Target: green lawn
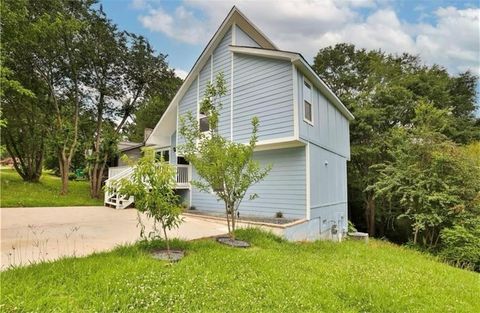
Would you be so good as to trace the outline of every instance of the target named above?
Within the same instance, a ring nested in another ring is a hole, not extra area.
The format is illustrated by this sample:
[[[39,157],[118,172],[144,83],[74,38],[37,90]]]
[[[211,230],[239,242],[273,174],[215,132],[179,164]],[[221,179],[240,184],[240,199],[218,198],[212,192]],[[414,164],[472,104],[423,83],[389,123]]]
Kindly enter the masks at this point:
[[[201,240],[193,242],[176,242],[174,246],[186,248],[188,255],[178,263],[170,264],[152,259],[147,252],[149,248],[144,244],[119,248],[109,253],[103,253],[84,258],[63,260],[10,270],[0,274],[2,285],[0,311],[7,312],[233,312],[480,312],[480,274],[449,266],[421,253],[373,239],[369,244],[350,241],[341,243],[321,242],[296,244],[284,242],[276,237],[254,230],[239,231],[239,237],[251,242],[254,246],[245,250],[223,246],[212,240]]]
[[[60,178],[53,175],[48,172],[44,172],[39,183],[28,183],[23,181],[20,177],[13,169],[1,168],[0,171],[1,188],[0,193],[0,207],[31,207],[54,206],[68,206],[103,205],[103,199],[91,199],[89,195],[89,185],[87,181],[69,181],[69,191],[68,195],[63,196],[59,194],[61,183]]]

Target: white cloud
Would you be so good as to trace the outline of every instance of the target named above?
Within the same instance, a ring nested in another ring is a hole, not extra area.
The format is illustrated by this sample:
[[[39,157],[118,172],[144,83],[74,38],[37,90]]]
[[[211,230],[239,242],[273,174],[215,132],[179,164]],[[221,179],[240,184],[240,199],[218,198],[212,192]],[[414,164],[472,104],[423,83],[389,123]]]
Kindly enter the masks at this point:
[[[188,10],[183,6],[178,6],[172,16],[162,8],[150,9],[148,14],[140,16],[139,19],[143,26],[153,31],[161,32],[174,39],[191,44],[196,44],[202,41],[205,36],[203,23],[195,17],[192,11]]]
[[[475,73],[480,74],[480,31],[479,29],[480,9],[471,9],[459,10],[452,7],[438,9],[435,13],[437,17],[437,24],[434,26],[426,24],[417,26],[419,30],[416,39],[416,45],[417,49],[422,56],[429,61],[441,64],[456,72],[472,69]]]
[[[131,6],[135,9],[141,9],[145,8],[147,4],[146,0],[132,0]]]
[[[322,35],[319,39],[319,45],[323,47],[340,42],[347,42],[355,44],[356,46],[368,49],[381,49],[389,53],[404,52],[416,53],[414,40],[404,30],[401,23],[395,13],[395,12],[389,9],[380,9],[368,17],[364,22],[356,23],[348,23],[341,28],[333,30]]]
[[[176,76],[177,76],[182,79],[185,79],[189,72],[181,69],[175,69],[175,72]]]
[[[300,52],[310,61],[320,48],[342,42],[352,43],[361,48],[378,49],[391,53],[407,52],[420,55],[427,63],[439,63],[455,73],[472,68],[478,75],[480,64],[479,21],[480,9],[467,9],[461,10],[453,7],[441,8],[434,13],[437,18],[435,25],[421,22],[411,24],[401,20],[387,2],[379,2],[375,0],[323,1],[253,1],[245,0],[235,1],[231,0],[217,1],[185,0],[172,12],[166,12],[159,3],[152,5],[148,12],[140,17],[143,26],[153,31],[161,32],[178,41],[194,45],[205,45],[211,37],[223,19],[234,4],[282,49]],[[364,16],[358,12],[358,7],[369,8],[369,15]]]

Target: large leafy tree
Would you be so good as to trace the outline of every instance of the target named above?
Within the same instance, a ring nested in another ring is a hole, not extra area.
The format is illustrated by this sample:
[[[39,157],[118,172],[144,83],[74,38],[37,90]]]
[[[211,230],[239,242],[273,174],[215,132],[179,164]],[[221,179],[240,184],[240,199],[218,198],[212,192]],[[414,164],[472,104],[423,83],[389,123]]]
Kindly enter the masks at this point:
[[[146,128],[154,128],[165,111],[168,106],[168,102],[160,96],[154,95],[144,100],[141,104],[138,109],[132,117],[134,122],[129,125],[128,136],[129,140],[136,142],[142,142],[144,139],[144,132]]]
[[[50,120],[50,103],[48,99],[48,90],[45,85],[32,71],[34,61],[32,56],[29,52],[32,46],[31,21],[30,12],[27,8],[27,1],[1,1],[0,6],[1,10],[2,46],[0,58],[2,111],[7,125],[2,130],[1,142],[12,159],[15,168],[24,181],[37,182],[41,175],[45,141],[49,128]]]
[[[32,35],[35,39],[32,52],[34,61],[33,70],[47,87],[49,100],[53,107],[52,111],[54,119],[51,130],[50,138],[58,157],[60,173],[62,184],[61,193],[65,195],[68,191],[68,177],[72,160],[78,147],[79,122],[81,113],[85,105],[83,82],[86,72],[86,66],[83,51],[83,33],[86,27],[85,18],[88,14],[89,7],[94,2],[89,0],[74,2],[59,0],[45,3],[46,7],[44,12],[32,22]]]
[[[120,31],[106,16],[101,8],[89,14],[88,27],[85,37],[85,52],[87,63],[89,80],[85,80],[91,92],[90,102],[96,126],[91,146],[92,154],[88,157],[89,165],[90,187],[91,197],[99,197],[105,168],[109,159],[116,153],[117,142],[125,128],[127,122],[146,99],[155,95],[162,99],[169,99],[172,93],[176,91],[176,86],[170,83],[175,80],[174,72],[169,68],[164,54],[156,54],[150,44],[144,37]],[[112,130],[112,121],[119,121]]]
[[[218,74],[214,83],[208,82],[200,108],[201,112],[205,112],[208,118],[208,132],[201,128],[195,116],[190,112],[181,117],[181,125],[180,132],[186,141],[185,145],[179,147],[179,153],[184,156],[193,166],[201,179],[192,181],[193,185],[201,191],[208,193],[213,192],[218,200],[224,202],[229,234],[234,237],[238,209],[248,190],[252,185],[264,179],[272,167],[262,168],[257,161],[253,160],[253,154],[257,140],[258,118],[252,117],[252,134],[248,144],[234,142],[224,138],[218,132],[219,113],[222,106],[220,98],[227,93],[225,83],[222,73]],[[250,194],[250,200],[256,198],[258,194]]]
[[[62,180],[62,193],[68,193],[68,173],[72,168],[72,161],[83,159],[87,151],[92,197],[98,197],[107,161],[116,153],[116,146],[132,116],[151,97],[158,97],[166,102],[170,100],[179,85],[179,80],[168,66],[165,55],[155,53],[146,39],[120,30],[108,19],[100,6],[96,6],[96,0],[70,1],[64,0],[34,1],[30,0],[2,1],[2,84],[12,88],[4,88],[5,118],[9,122],[2,140],[13,157],[17,170],[24,179],[36,181],[41,173],[43,157],[47,148],[50,160],[56,159]]]
[[[395,126],[386,141],[387,145],[388,160],[374,167],[379,171],[379,176],[376,182],[367,188],[375,191],[376,197],[386,199],[389,207],[399,218],[406,217],[412,222],[413,236],[412,240],[414,244],[418,244],[431,248],[435,247],[439,241],[442,230],[453,225],[455,221],[464,216],[479,215],[480,208],[480,167],[456,144],[441,133],[447,128],[451,126],[453,119],[450,110],[436,108],[430,103],[420,102],[416,108],[412,124],[407,127],[399,125]]]
[[[355,222],[365,227],[372,236],[376,233],[376,225],[379,225],[382,235],[392,217],[384,198],[375,197],[375,190],[366,188],[378,180],[378,172],[372,169],[374,165],[382,163],[389,158],[385,141],[394,126],[400,125],[407,126],[411,124],[415,114],[415,108],[419,101],[429,101],[435,108],[451,110],[454,121],[451,126],[442,130],[443,135],[458,143],[466,143],[479,138],[480,134],[478,123],[474,114],[476,106],[475,97],[477,78],[468,71],[457,76],[449,75],[445,69],[439,66],[424,66],[418,57],[407,54],[397,55],[390,55],[380,51],[368,51],[364,49],[358,49],[349,44],[338,44],[338,45],[321,49],[315,58],[313,67],[316,71],[354,114],[356,118],[351,124],[351,141],[352,161],[348,166],[349,204]]]
[[[6,95],[7,101],[14,105],[18,118],[6,112],[6,117],[9,122],[8,132],[12,133],[7,144],[14,157],[20,160],[34,149],[36,150],[36,171],[40,174],[46,136],[50,138],[59,162],[60,173],[62,178],[62,193],[68,193],[68,174],[72,158],[77,149],[78,142],[79,120],[84,103],[82,85],[85,69],[81,46],[82,40],[82,32],[85,27],[85,17],[93,1],[78,1],[54,0],[40,2],[21,0],[19,1],[5,1],[2,5],[2,15],[14,17],[4,20],[5,37],[4,38],[6,60],[19,82],[34,93],[35,97],[28,99]],[[16,168],[22,176],[21,168]]]
[[[86,147],[89,152],[87,157],[90,181],[90,193],[92,197],[98,197],[100,191],[104,169],[109,158],[116,147],[117,137],[112,129],[112,124],[104,121],[115,117],[115,108],[112,104],[112,100],[116,100],[123,94],[122,83],[122,75],[124,70],[123,59],[125,52],[124,44],[126,40],[125,35],[116,28],[106,17],[101,10],[92,12],[88,17],[88,25],[83,34],[84,38],[83,47],[88,75],[85,83],[89,90],[89,100],[88,105],[94,129],[92,136],[87,142]]]

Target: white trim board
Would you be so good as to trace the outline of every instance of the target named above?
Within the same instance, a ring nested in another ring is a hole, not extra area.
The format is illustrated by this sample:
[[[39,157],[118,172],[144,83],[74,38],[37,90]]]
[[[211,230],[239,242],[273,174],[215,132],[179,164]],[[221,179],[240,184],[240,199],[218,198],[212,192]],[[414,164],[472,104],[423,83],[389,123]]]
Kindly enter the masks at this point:
[[[294,128],[294,137],[298,139],[299,137],[299,117],[298,113],[299,109],[299,98],[298,79],[298,75],[296,67],[292,63],[292,67],[293,93],[293,112],[294,124],[293,122]]]
[[[230,51],[231,57],[231,64],[230,91],[230,140],[233,141],[233,135],[234,137],[233,131],[234,127],[233,125],[234,103],[234,53]],[[236,23],[233,23],[232,28],[232,44],[236,44]]]
[[[310,208],[311,202],[311,187],[310,182],[311,184],[310,171],[310,143],[307,143],[305,150],[306,156],[305,158],[306,162],[306,219],[310,221],[311,215],[311,206]]]

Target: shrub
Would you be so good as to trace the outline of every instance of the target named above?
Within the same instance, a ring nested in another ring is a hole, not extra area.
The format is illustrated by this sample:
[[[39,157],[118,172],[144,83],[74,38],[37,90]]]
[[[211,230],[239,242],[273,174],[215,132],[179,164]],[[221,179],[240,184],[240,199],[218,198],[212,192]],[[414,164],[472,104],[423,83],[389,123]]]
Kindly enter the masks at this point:
[[[156,159],[155,151],[151,148],[144,148],[142,157],[134,164],[127,158],[124,159],[133,166],[133,173],[130,179],[123,178],[106,187],[107,189],[113,190],[117,189],[118,194],[127,198],[134,197],[136,209],[140,212],[145,213],[147,217],[153,219],[154,223],[153,230],[145,237],[145,226],[138,215],[139,221],[141,228],[141,237],[147,239],[154,239],[160,236],[156,225],[160,224],[163,231],[163,235],[167,246],[168,256],[170,259],[170,246],[167,234],[167,231],[178,227],[182,221],[181,212],[181,208],[179,204],[179,197],[174,190],[176,184],[175,171],[174,167],[163,159],[159,160]]]
[[[349,219],[348,224],[348,233],[353,233],[357,232],[357,230],[353,223],[353,221],[352,223]]]
[[[69,173],[68,178],[70,180],[76,180],[77,179],[77,175],[74,173]]]
[[[283,218],[283,213],[281,211],[277,211],[279,212],[276,212],[275,217],[278,218]]]
[[[441,233],[442,246],[439,255],[447,262],[459,267],[473,270],[480,271],[480,217],[469,219],[468,223],[454,225],[453,227],[444,229]]]

